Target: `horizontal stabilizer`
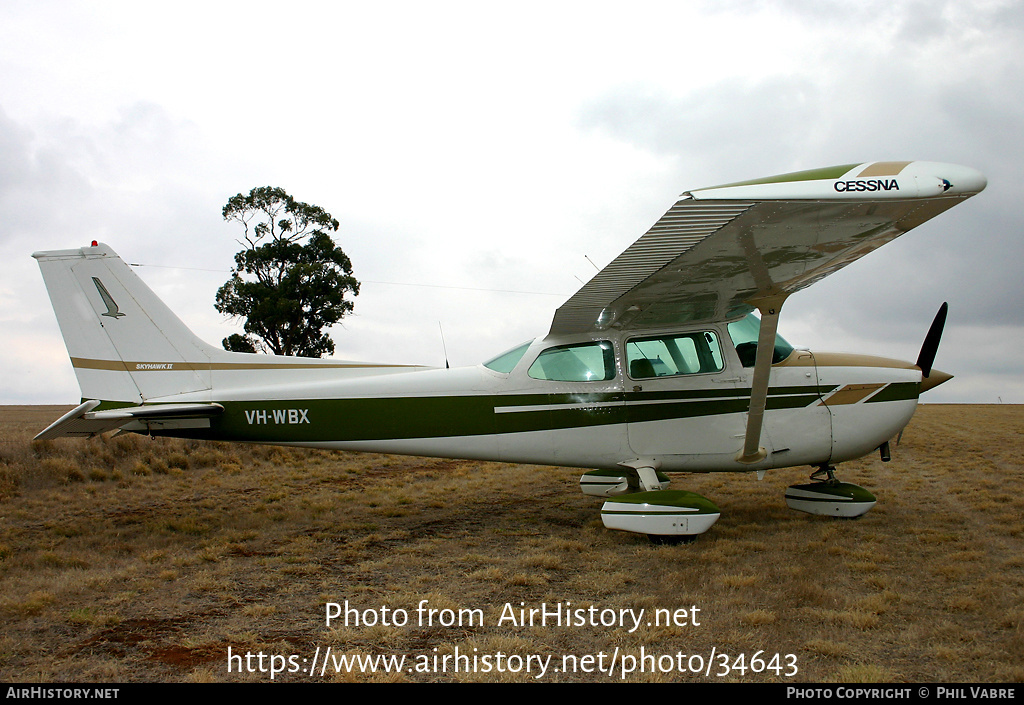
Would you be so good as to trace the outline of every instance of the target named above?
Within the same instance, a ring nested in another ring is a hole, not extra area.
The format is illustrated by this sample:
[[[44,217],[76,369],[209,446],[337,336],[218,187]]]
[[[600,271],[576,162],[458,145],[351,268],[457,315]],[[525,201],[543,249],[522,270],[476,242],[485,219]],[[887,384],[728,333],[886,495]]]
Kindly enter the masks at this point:
[[[34,440],[48,440],[60,437],[90,437],[125,426],[131,422],[160,422],[174,420],[204,419],[221,414],[224,410],[220,404],[166,404],[119,408],[101,411],[92,411],[101,403],[97,400],[89,400],[67,413],[36,436]]]

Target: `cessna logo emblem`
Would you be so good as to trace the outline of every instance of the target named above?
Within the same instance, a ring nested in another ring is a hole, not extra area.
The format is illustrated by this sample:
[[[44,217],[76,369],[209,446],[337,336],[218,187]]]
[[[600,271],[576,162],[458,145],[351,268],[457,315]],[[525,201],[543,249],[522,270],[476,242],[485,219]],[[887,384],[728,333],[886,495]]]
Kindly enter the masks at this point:
[[[104,303],[107,308],[106,312],[100,315],[110,317],[115,319],[126,315],[120,312],[118,306],[98,277],[91,277]]]

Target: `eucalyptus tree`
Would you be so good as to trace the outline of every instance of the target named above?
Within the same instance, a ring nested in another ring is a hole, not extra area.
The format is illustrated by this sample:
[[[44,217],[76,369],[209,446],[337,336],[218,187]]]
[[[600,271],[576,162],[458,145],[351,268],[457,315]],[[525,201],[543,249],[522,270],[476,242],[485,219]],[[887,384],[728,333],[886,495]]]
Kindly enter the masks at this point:
[[[217,291],[215,307],[218,312],[244,320],[245,335],[235,334],[222,341],[225,349],[242,352],[259,352],[307,357],[322,357],[334,352],[334,342],[325,330],[351,312],[354,307],[353,297],[359,294],[359,283],[353,275],[351,261],[330,235],[339,229],[339,222],[321,207],[297,201],[282,189],[270,186],[253,188],[248,195],[237,194],[222,208],[225,221],[240,223],[244,232],[239,242],[245,248],[235,255],[231,278]]]

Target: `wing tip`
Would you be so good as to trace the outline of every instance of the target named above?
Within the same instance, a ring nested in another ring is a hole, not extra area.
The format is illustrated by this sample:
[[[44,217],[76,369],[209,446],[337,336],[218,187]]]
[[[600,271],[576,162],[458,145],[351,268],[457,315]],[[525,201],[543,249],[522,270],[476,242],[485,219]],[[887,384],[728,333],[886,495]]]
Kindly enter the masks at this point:
[[[682,196],[700,200],[859,200],[925,198],[940,196],[969,196],[981,192],[987,185],[987,180],[981,172],[970,167],[944,163],[920,161],[877,161],[834,166],[783,174],[688,191]]]

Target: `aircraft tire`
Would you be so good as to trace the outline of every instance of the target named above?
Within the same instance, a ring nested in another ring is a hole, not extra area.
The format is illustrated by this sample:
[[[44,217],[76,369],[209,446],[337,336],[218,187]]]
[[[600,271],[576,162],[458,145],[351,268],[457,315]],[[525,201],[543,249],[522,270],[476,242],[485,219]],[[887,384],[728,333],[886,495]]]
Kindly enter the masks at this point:
[[[647,534],[648,538],[653,545],[677,545],[695,542],[698,534],[669,535]]]

